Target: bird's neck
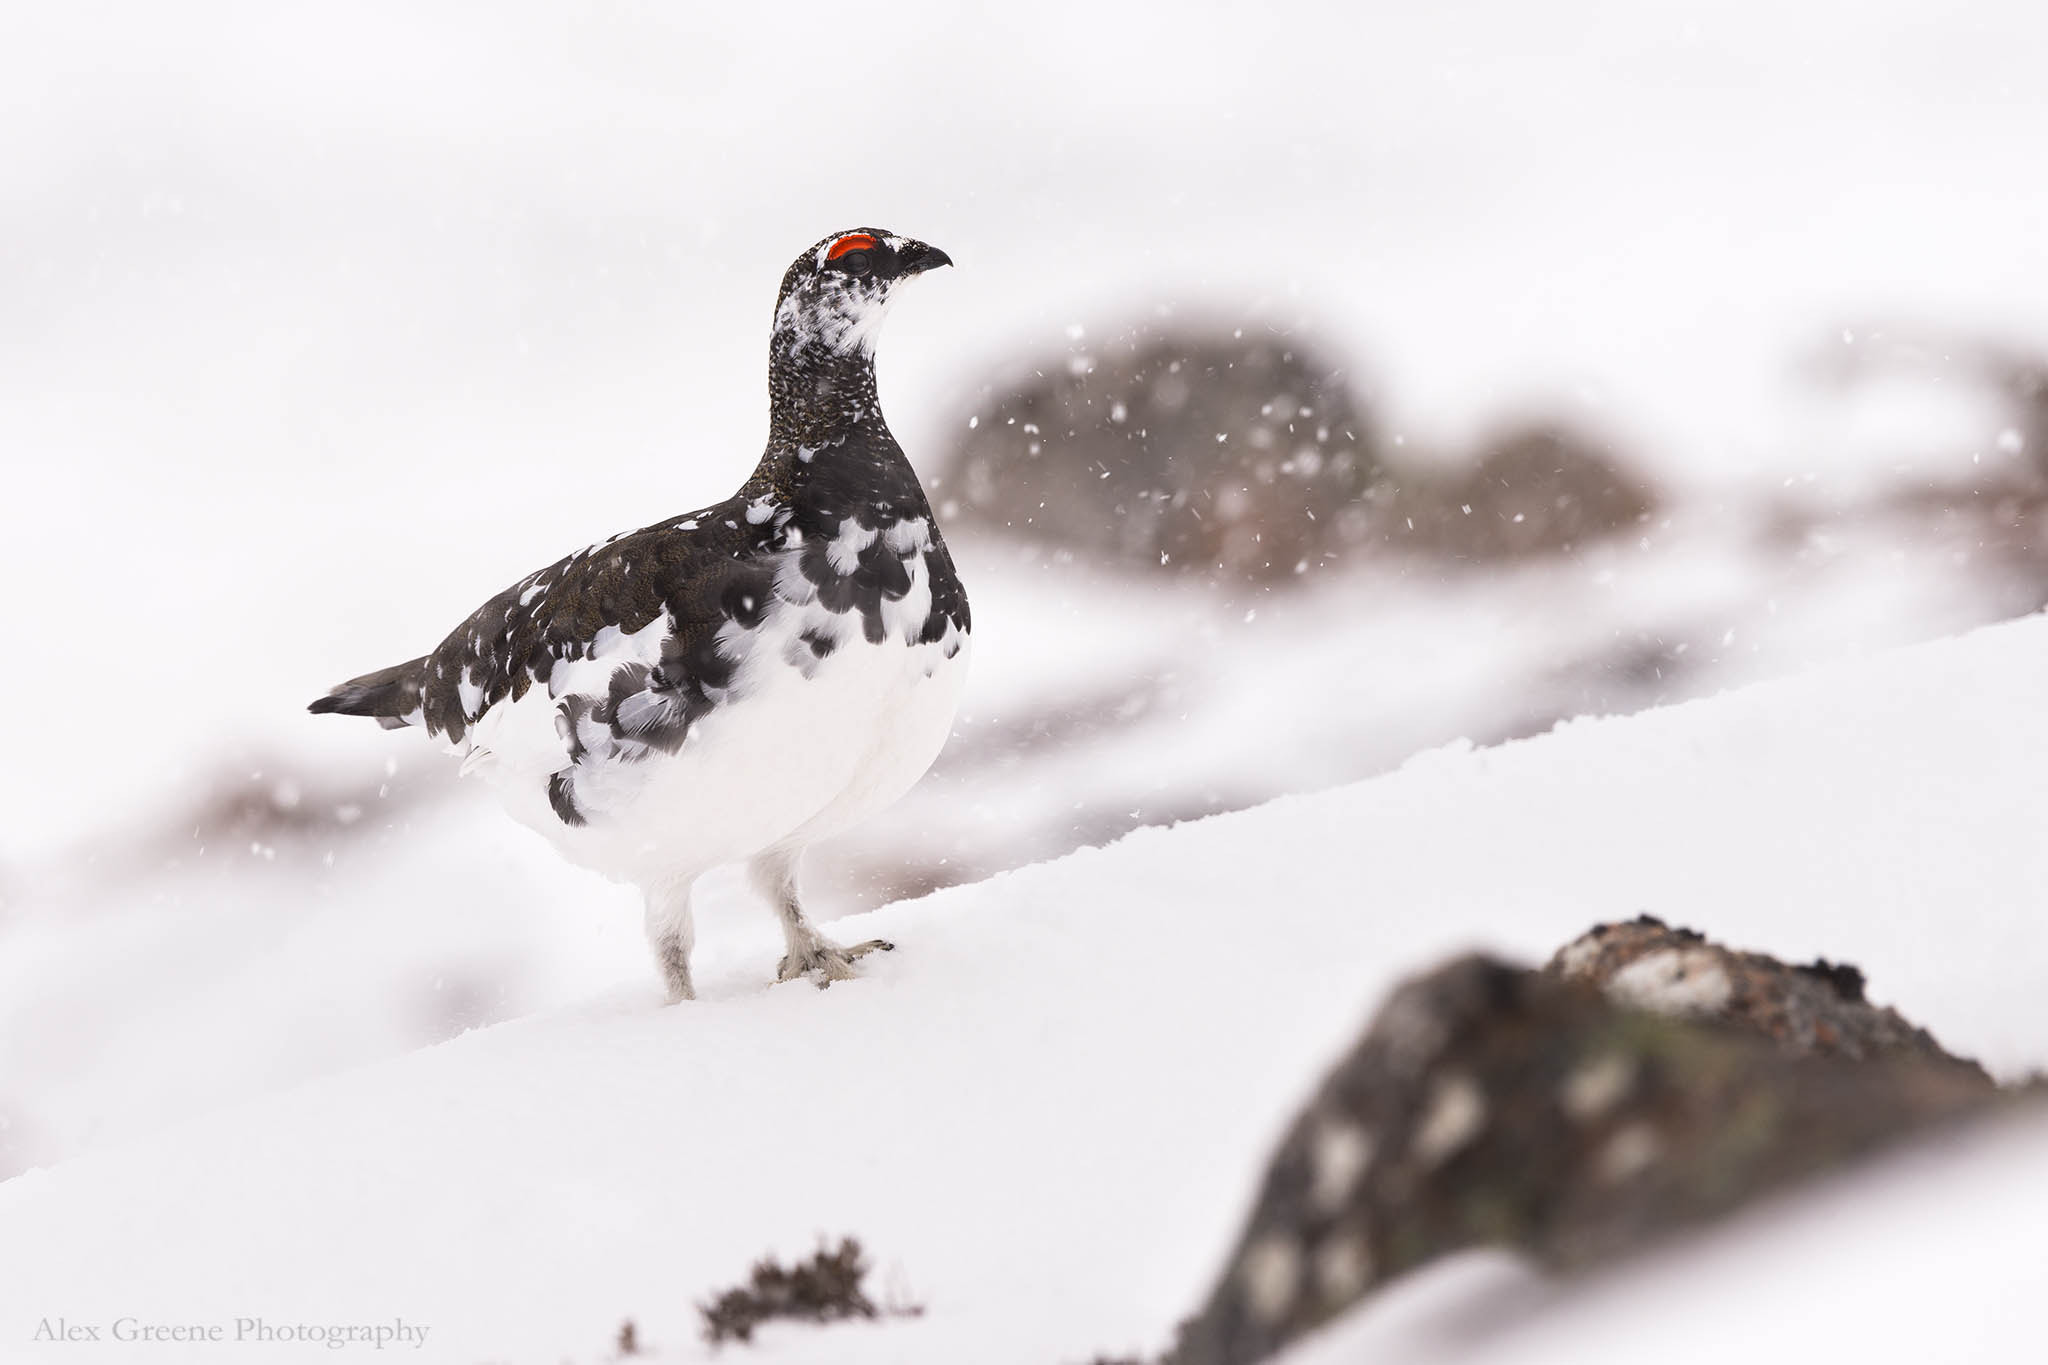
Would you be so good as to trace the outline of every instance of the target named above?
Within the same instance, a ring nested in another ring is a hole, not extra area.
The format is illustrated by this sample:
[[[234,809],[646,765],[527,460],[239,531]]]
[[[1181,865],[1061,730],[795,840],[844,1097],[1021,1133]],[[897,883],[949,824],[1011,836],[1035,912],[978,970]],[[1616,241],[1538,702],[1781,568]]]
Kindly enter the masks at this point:
[[[844,447],[866,451],[896,448],[880,409],[872,353],[862,341],[850,337],[845,347],[825,344],[813,333],[779,326],[772,338],[769,372],[770,432],[764,467],[782,457],[805,467]]]
[[[741,495],[746,498],[769,496],[788,505],[797,523],[808,531],[828,530],[848,515],[857,515],[865,524],[880,525],[904,516],[927,515],[927,504],[915,473],[883,419],[877,395],[872,355],[864,346],[848,349],[787,345],[778,333],[770,364],[771,429],[767,450]]]

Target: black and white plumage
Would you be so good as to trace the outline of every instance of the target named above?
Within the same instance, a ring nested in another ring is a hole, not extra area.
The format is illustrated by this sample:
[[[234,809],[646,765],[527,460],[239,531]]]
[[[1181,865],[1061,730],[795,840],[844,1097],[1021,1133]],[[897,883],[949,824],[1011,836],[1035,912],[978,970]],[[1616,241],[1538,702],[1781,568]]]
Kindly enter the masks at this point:
[[[934,247],[874,228],[827,237],[796,260],[781,281],[770,348],[770,434],[754,475],[727,501],[598,543],[533,573],[487,602],[428,655],[345,682],[309,709],[375,717],[385,726],[420,725],[465,753],[463,769],[489,779],[519,818],[541,831],[572,861],[642,888],[649,936],[673,1000],[690,997],[691,885],[708,868],[745,859],[755,885],[776,904],[789,946],[779,976],[839,980],[879,940],[844,949],[816,934],[799,907],[796,869],[803,847],[893,803],[927,770],[947,737],[965,672],[970,621],[967,600],[920,483],[881,415],[872,362],[876,331],[898,285],[951,259]]]

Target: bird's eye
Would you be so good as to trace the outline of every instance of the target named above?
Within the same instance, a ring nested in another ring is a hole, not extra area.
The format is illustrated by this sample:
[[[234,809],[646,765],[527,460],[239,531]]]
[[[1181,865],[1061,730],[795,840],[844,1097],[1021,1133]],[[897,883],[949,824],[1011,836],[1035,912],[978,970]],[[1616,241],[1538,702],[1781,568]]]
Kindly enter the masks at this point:
[[[842,237],[833,242],[826,252],[827,263],[836,265],[854,275],[864,275],[872,269],[871,253],[879,246],[874,236],[863,233],[853,233]]]

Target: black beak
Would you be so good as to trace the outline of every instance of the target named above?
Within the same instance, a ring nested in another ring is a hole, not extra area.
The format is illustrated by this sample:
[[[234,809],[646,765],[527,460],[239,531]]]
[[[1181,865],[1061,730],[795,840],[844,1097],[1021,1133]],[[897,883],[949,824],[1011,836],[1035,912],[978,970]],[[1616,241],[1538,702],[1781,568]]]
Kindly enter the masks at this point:
[[[898,252],[900,274],[905,277],[922,273],[932,269],[953,264],[949,255],[942,250],[924,243],[912,240],[905,242]]]

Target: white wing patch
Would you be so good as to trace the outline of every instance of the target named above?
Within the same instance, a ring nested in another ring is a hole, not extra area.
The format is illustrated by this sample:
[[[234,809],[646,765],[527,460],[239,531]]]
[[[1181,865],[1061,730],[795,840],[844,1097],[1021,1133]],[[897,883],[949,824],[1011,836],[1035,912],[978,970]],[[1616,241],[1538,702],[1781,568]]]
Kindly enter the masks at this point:
[[[613,626],[602,629],[592,642],[588,657],[556,661],[546,687],[532,686],[520,698],[506,698],[484,711],[469,728],[462,771],[510,781],[540,782],[570,766],[572,758],[562,699],[581,696],[593,703],[607,698],[612,677],[621,667],[636,663],[652,666],[660,660],[662,644],[671,632],[671,622],[664,612],[637,631],[628,634]],[[577,737],[588,748],[604,753],[612,747],[610,732],[585,720]]]

